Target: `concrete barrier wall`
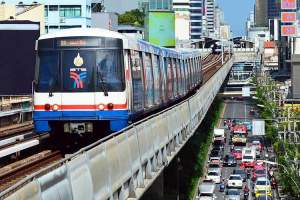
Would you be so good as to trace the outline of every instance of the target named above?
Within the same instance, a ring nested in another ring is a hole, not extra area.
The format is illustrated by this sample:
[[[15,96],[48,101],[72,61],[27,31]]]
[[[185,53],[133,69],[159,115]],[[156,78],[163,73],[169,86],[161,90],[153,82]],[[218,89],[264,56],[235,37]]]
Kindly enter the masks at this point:
[[[7,198],[8,200],[21,199],[41,199],[45,200],[60,199],[82,199],[86,200],[105,199],[139,199],[156,178],[179,151],[193,134],[200,124],[219,90],[229,71],[233,62],[232,58],[203,86],[199,90],[195,95],[182,103],[166,111],[147,119],[141,123],[137,123],[106,141],[102,143],[93,145],[80,151],[70,158],[65,160],[54,170],[42,176],[30,177],[32,181]]]

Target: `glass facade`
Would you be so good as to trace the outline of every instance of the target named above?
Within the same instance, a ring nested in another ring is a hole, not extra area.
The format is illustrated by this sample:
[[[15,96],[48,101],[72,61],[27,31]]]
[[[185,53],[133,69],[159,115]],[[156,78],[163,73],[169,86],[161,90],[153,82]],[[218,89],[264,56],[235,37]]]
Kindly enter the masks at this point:
[[[172,9],[172,0],[150,0],[149,9],[150,11],[161,10],[167,10],[171,11]]]
[[[190,17],[191,23],[190,21],[191,29],[191,39],[200,39],[202,35],[202,17],[204,13],[203,6],[204,8],[204,1],[202,0],[191,0],[190,3]]]

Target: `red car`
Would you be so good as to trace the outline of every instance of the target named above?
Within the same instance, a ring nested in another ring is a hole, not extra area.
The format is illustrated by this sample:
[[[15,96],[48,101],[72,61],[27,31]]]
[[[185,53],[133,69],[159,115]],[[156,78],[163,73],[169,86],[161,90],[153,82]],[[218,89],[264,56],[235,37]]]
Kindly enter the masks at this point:
[[[232,154],[235,158],[237,160],[241,160],[242,158],[242,150],[240,149],[234,149],[232,152]]]
[[[241,163],[241,168],[253,168],[255,165],[255,161],[250,161],[252,162],[246,161]]]
[[[257,169],[253,171],[252,180],[255,181],[256,181],[257,177],[265,177],[266,175],[265,170],[263,169]]]

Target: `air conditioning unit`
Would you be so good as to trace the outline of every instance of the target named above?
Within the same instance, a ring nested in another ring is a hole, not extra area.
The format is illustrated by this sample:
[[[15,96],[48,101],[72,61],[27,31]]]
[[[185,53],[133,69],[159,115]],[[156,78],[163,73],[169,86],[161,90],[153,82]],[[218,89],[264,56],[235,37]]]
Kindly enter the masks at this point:
[[[65,23],[66,21],[66,19],[62,17],[61,19],[60,17],[60,23]]]

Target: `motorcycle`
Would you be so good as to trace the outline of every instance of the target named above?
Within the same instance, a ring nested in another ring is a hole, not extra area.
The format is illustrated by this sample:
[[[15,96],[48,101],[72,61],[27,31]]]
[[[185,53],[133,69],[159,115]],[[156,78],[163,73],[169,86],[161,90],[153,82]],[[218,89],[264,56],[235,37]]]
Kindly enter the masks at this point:
[[[244,200],[248,200],[249,194],[249,192],[244,192]]]
[[[250,179],[251,177],[251,170],[249,169],[247,169],[246,173],[247,171],[247,179]]]
[[[271,185],[272,189],[276,189],[277,185],[276,179],[273,177],[271,179]]]

